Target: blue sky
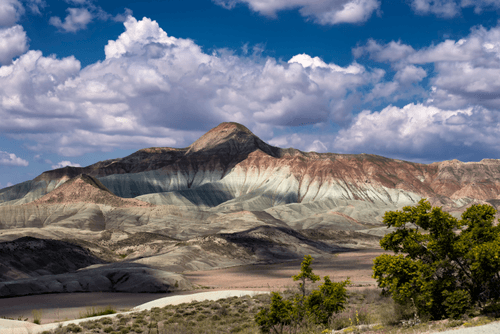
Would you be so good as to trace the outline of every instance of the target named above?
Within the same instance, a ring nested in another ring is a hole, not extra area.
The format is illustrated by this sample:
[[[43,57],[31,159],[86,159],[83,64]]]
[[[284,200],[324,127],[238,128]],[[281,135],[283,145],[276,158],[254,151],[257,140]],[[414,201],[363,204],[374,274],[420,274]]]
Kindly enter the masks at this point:
[[[141,148],[155,146],[186,147],[211,128],[224,121],[239,121],[268,143],[282,147],[294,147],[306,151],[349,153],[372,153],[394,158],[426,163],[451,159],[478,161],[485,158],[500,159],[500,28],[498,19],[500,0],[173,0],[167,1],[3,0],[0,5],[0,188],[34,178],[44,171],[67,165],[85,166],[101,160],[125,156]]]

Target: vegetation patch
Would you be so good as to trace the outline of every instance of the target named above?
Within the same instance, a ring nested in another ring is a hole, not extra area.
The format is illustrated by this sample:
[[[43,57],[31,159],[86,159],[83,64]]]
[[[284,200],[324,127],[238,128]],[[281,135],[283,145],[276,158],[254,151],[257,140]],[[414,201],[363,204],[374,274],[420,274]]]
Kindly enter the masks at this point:
[[[105,315],[114,314],[117,312],[114,306],[109,305],[105,307],[97,307],[91,306],[93,307],[87,307],[85,312],[81,313],[80,314],[80,318],[87,318],[92,317]]]

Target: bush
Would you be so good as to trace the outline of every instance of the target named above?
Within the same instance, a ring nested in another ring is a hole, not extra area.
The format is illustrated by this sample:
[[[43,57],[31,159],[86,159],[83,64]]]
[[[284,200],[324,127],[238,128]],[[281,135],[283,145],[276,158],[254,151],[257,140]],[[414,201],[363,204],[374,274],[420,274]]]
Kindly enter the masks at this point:
[[[106,333],[109,333],[113,331],[113,327],[109,326],[107,327],[106,327],[102,330]]]
[[[70,332],[77,333],[82,332],[82,328],[79,326],[75,324],[68,324],[67,328]]]
[[[255,317],[257,323],[263,333],[281,333],[286,329],[296,329],[300,327],[307,326],[309,323],[327,325],[329,319],[333,313],[343,310],[347,301],[347,293],[346,286],[350,284],[349,279],[338,283],[332,282],[328,276],[324,276],[324,283],[320,285],[318,290],[314,290],[307,296],[306,281],[316,282],[321,279],[312,272],[311,264],[313,259],[310,255],[304,257],[299,274],[292,277],[295,281],[300,281],[299,286],[300,294],[295,294],[285,299],[279,292],[272,292],[270,306],[262,309]]]
[[[109,305],[105,307],[87,307],[85,312],[84,313],[80,313],[80,318],[83,318],[92,317],[104,315],[114,314],[116,313],[116,309],[112,306]]]
[[[33,320],[34,323],[40,325],[41,323],[42,311],[41,309],[39,310],[32,310]]]
[[[396,302],[402,305],[414,305],[419,316],[427,316],[435,320],[447,317],[458,318],[472,308],[477,306],[482,308],[492,301],[500,298],[500,275],[500,225],[494,226],[495,209],[488,205],[473,205],[464,212],[460,221],[439,208],[432,208],[428,201],[422,200],[415,207],[404,207],[401,211],[389,211],[384,214],[384,223],[389,227],[397,228],[394,232],[387,234],[380,242],[383,249],[393,251],[396,255],[383,254],[375,259],[374,272],[373,276],[386,295],[391,295]]]

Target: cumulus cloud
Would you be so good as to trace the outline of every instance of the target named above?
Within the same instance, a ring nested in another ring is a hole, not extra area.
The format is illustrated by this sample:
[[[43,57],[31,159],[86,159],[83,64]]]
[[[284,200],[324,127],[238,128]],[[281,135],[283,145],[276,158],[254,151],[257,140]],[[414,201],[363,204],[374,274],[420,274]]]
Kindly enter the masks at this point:
[[[357,47],[353,49],[353,54],[357,59],[367,54],[371,60],[372,59],[378,62],[394,62],[399,61],[406,58],[410,55],[414,53],[415,51],[411,46],[401,43],[401,41],[396,42],[392,41],[384,45],[379,44],[379,43],[372,39],[369,39],[366,45]]]
[[[58,17],[54,16],[50,18],[49,23],[54,26],[65,32],[75,32],[86,29],[88,24],[95,18],[105,21],[110,19],[116,22],[125,22],[128,16],[132,15],[132,11],[126,7],[123,14],[119,14],[114,17],[105,11],[100,7],[94,5],[91,1],[83,0],[72,1],[67,1],[67,2],[73,5],[82,6],[77,8],[68,8],[67,10],[68,14],[63,21]],[[31,0],[34,1],[41,1],[39,0]]]
[[[459,4],[453,0],[413,0],[411,4],[414,11],[419,14],[427,14],[431,13],[441,17],[453,17],[459,14],[460,8]]]
[[[59,17],[51,17],[49,21],[50,24],[67,32],[75,32],[79,30],[86,29],[87,25],[91,22],[93,17],[91,13],[85,8],[67,8],[68,13],[63,23]]]
[[[0,151],[0,165],[13,166],[23,166],[25,167],[29,165],[28,161],[25,160],[16,156],[15,154],[6,152],[4,151]]]
[[[81,167],[81,165],[76,163],[73,163],[69,161],[62,161],[54,165],[52,165],[52,169],[56,169],[65,167],[69,166],[76,167]]]
[[[410,84],[415,82],[419,82],[424,79],[427,75],[427,73],[423,68],[412,65],[408,65],[396,72],[394,79],[404,85]]]
[[[330,151],[330,144],[333,140],[335,138],[331,135],[306,134],[302,133],[300,134],[295,133],[287,135],[279,136],[273,138],[268,141],[271,145],[283,148],[288,148],[292,147],[301,150],[305,152],[311,152],[324,153]]]
[[[298,9],[301,15],[318,23],[324,25],[330,25],[344,23],[361,23],[367,21],[375,11],[379,10],[380,6],[380,1],[376,0],[319,0],[315,1],[303,0],[273,0],[269,1],[257,0],[214,0],[214,2],[228,9],[232,9],[239,3],[246,4],[254,11],[266,16],[275,17],[277,13],[282,10],[287,10]]]
[[[0,68],[0,132],[19,140],[29,140],[38,143],[27,147],[40,152],[51,151],[68,157],[98,150],[108,151],[114,148],[138,148],[146,146],[181,146],[189,144],[210,127],[227,120],[245,123],[249,128],[262,129],[267,134],[272,126],[298,126],[330,121],[343,122],[351,118],[354,92],[363,85],[376,83],[384,76],[379,70],[369,71],[357,63],[344,67],[304,54],[295,56],[287,63],[272,58],[238,57],[229,52],[206,53],[192,40],[172,37],[160,28],[156,22],[146,18],[139,21],[130,16],[125,22],[125,32],[105,46],[106,59],[81,69],[79,61],[72,57],[62,58],[44,57],[40,51],[29,51],[11,64]]]
[[[20,55],[24,53],[28,50],[28,39],[24,30],[22,26],[16,24],[15,26],[3,29],[0,29],[0,64],[10,64],[13,58]]]
[[[395,81],[404,82],[418,82],[428,75],[427,71],[417,65],[434,64],[434,70],[431,74],[429,82],[433,88],[429,93],[428,103],[444,109],[464,108],[470,105],[479,105],[487,108],[500,109],[500,82],[498,78],[500,74],[500,26],[489,29],[480,26],[472,29],[470,34],[464,38],[457,40],[446,40],[440,43],[416,50],[400,42],[391,42],[383,45],[371,40],[365,45],[354,49],[353,53],[357,56],[367,55],[372,59],[382,62],[389,62],[396,71]],[[379,87],[388,83],[379,83]]]
[[[332,147],[342,152],[371,152],[385,155],[398,156],[423,156],[441,160],[455,156],[455,158],[465,158],[482,153],[486,155],[500,151],[500,145],[497,139],[500,134],[500,113],[479,107],[470,107],[466,109],[446,110],[435,107],[412,103],[400,108],[391,105],[378,112],[373,112],[366,110],[360,113],[350,127],[340,131]]]
[[[17,0],[2,0],[0,3],[0,27],[9,27],[14,25],[18,20],[20,16],[24,13],[24,9],[21,3]]]
[[[18,0],[4,0],[0,2],[0,65],[10,64],[13,58],[22,54],[28,49],[28,39],[24,30],[21,25],[15,25],[15,24],[24,12],[24,8]]]
[[[422,15],[433,14],[439,17],[448,18],[455,17],[461,13],[462,8],[472,7],[475,13],[479,14],[485,10],[494,10],[500,8],[500,3],[496,0],[411,0],[411,6],[416,13]]]

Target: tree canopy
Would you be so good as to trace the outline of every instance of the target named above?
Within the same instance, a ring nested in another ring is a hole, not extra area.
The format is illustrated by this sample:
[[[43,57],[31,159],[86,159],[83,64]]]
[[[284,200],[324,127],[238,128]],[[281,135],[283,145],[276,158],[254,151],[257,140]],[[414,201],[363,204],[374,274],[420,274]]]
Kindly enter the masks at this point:
[[[301,291],[286,299],[279,292],[272,292],[271,303],[268,308],[264,308],[256,315],[255,319],[260,328],[263,333],[283,333],[286,327],[295,329],[303,323],[309,321],[313,323],[326,325],[331,315],[344,309],[347,302],[347,292],[346,288],[350,283],[349,279],[339,282],[332,282],[328,276],[324,276],[324,283],[319,286],[318,289],[313,289],[310,294],[307,294],[306,284],[307,280],[313,283],[320,280],[319,276],[314,274],[311,266],[313,259],[310,255],[305,255],[302,263],[300,272],[292,277],[294,281],[300,281],[298,289]]]
[[[484,307],[488,302],[500,298],[500,226],[494,224],[496,210],[488,205],[473,205],[463,213],[460,220],[437,207],[432,207],[428,201],[422,199],[415,207],[408,206],[399,211],[389,211],[385,213],[383,221],[389,227],[396,228],[379,242],[384,250],[393,251],[396,255],[384,254],[375,259],[373,277],[377,279],[378,285],[383,288],[384,292],[392,295],[395,301],[401,304],[414,304],[420,315],[426,314],[433,319],[440,319],[446,317],[457,317],[465,313],[474,306]]]

